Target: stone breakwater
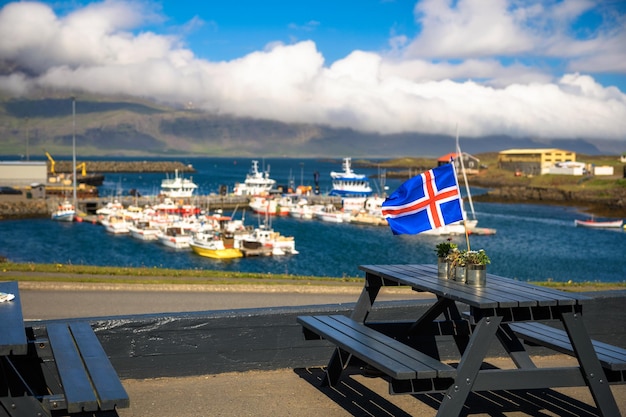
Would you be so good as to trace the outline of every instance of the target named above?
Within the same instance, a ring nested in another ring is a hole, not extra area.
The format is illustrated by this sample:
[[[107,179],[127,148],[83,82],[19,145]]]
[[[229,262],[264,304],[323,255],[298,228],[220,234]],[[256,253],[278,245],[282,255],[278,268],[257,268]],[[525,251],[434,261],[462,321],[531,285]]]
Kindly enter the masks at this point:
[[[37,200],[15,199],[8,200],[0,199],[0,220],[17,219],[40,218],[49,217],[51,213],[48,200]]]
[[[81,161],[76,162],[79,164],[85,162],[87,173],[163,173],[179,171],[180,172],[196,172],[193,166],[174,161]],[[55,172],[69,173],[73,171],[72,161],[55,161]]]

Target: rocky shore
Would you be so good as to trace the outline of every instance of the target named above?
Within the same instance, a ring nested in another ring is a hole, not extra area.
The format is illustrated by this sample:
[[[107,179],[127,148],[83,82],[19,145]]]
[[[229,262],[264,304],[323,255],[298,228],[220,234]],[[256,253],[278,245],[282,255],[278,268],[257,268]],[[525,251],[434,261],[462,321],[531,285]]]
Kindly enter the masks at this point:
[[[599,217],[616,218],[626,218],[626,189],[612,189],[610,193],[601,193],[582,189],[578,190],[564,190],[555,188],[523,186],[501,186],[494,188],[490,188],[487,193],[473,197],[475,201],[486,202],[515,203],[541,204],[564,205],[579,207],[584,211]]]

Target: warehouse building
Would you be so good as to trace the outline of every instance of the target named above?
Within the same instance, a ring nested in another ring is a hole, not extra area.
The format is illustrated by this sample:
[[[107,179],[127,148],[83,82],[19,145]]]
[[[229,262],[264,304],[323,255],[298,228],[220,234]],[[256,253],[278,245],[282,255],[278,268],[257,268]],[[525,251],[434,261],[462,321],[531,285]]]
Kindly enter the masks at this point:
[[[46,184],[47,180],[47,166],[46,162],[38,161],[0,161],[0,185],[22,188],[27,187],[34,183]]]
[[[511,149],[499,152],[498,159],[498,164],[499,168],[512,171],[524,175],[539,175],[549,173],[550,169],[557,164],[576,161],[576,153],[570,151],[552,148],[541,149]]]

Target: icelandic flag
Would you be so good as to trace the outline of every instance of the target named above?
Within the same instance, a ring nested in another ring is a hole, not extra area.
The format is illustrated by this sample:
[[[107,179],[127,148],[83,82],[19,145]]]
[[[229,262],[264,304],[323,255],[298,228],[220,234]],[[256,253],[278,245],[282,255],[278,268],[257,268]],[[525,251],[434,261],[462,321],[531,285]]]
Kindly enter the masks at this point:
[[[449,163],[430,170],[412,178],[405,182],[393,193],[388,197],[382,205],[382,213],[387,220],[394,235],[403,234],[416,234],[458,221],[464,220],[460,193],[453,164]]]

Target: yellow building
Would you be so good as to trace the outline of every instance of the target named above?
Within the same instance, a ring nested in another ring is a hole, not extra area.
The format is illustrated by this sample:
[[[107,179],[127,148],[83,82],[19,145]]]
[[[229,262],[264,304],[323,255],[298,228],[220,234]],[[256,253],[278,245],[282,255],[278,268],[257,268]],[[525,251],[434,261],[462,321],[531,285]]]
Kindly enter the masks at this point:
[[[551,167],[560,162],[576,162],[576,153],[570,151],[552,148],[539,148],[537,149],[510,149],[499,152],[498,159],[498,166],[502,169],[518,172],[527,175],[531,174],[536,175],[547,173]]]

